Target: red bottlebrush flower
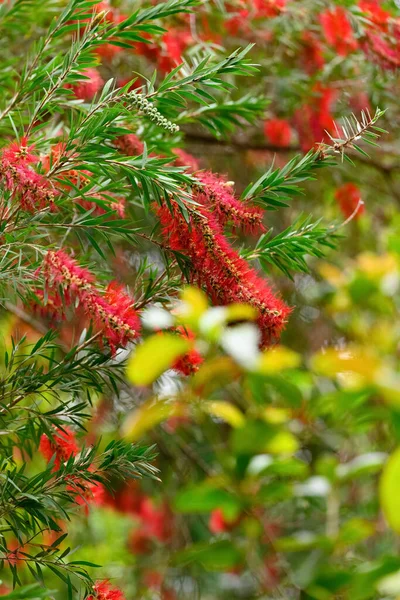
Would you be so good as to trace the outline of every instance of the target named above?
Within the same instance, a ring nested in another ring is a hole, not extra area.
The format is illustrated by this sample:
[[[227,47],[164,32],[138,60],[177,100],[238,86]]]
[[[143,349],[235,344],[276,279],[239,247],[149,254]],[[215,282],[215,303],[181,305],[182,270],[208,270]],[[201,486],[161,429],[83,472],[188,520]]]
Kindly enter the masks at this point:
[[[306,152],[311,149],[314,145],[325,141],[327,136],[326,132],[335,135],[336,131],[335,121],[331,113],[332,106],[337,94],[335,90],[317,84],[314,88],[316,95],[310,104],[306,104],[297,110],[294,115],[294,125],[297,130],[300,140],[300,144],[303,151]]]
[[[232,185],[224,178],[209,171],[207,172],[200,172],[195,176],[204,185],[196,191],[193,197],[196,202],[212,209],[215,217],[222,226],[230,222],[236,227],[241,227],[252,233],[265,231],[262,221],[264,213],[261,208],[248,204],[243,203],[235,197],[232,191]]]
[[[62,250],[56,251],[49,251],[46,256],[43,263],[42,271],[46,279],[46,283],[50,290],[57,292],[57,285],[63,286],[64,296],[66,303],[72,303],[72,294],[77,297],[81,302],[85,300],[88,293],[92,292],[92,285],[96,278],[86,269],[81,267],[74,259],[70,257]]]
[[[224,24],[227,31],[232,35],[236,35],[240,32],[245,31],[250,29],[249,18],[250,13],[248,9],[243,9],[239,11],[235,11],[232,17],[226,20]]]
[[[192,349],[184,355],[177,359],[171,367],[186,376],[194,374],[198,370],[200,365],[204,362],[204,358],[201,355],[196,349]],[[182,327],[178,327],[177,330],[181,336],[191,340],[195,339],[193,332],[189,330]]]
[[[122,287],[114,283],[110,284],[104,296],[100,295],[93,285],[95,278],[89,271],[80,267],[76,261],[68,256],[63,250],[57,251],[48,251],[41,269],[45,277],[47,286],[53,293],[57,293],[58,284],[63,288],[65,301],[68,305],[77,299],[81,308],[93,321],[98,330],[106,338],[112,352],[114,353],[117,347],[125,347],[127,343],[139,335],[140,323],[138,316],[133,307],[133,299],[123,292]]]
[[[38,162],[38,158],[31,153],[32,147],[28,147],[25,138],[22,139],[20,144],[14,142],[9,146],[3,149],[0,155],[0,177],[3,181],[5,186],[13,195],[19,199],[21,209],[30,212],[34,212],[47,208],[54,209],[54,201],[56,194],[51,182],[42,175],[33,170],[28,163]]]
[[[22,137],[20,143],[16,142],[11,143],[8,147],[4,148],[2,152],[2,159],[6,161],[15,166],[17,165],[35,163],[39,162],[39,157],[33,154],[34,145],[28,146],[28,142],[26,137]]]
[[[173,149],[173,153],[176,157],[174,162],[176,166],[185,167],[189,168],[191,172],[195,172],[200,169],[200,165],[198,160],[190,154],[179,148]]]
[[[361,0],[358,2],[358,6],[360,9],[371,22],[371,23],[380,28],[385,29],[391,16],[390,13],[383,9],[378,1],[379,0]]]
[[[167,206],[157,207],[157,212],[161,221],[162,231],[172,249],[181,252],[190,258],[192,269],[192,280],[196,283],[205,287],[212,300],[217,304],[246,303],[254,307],[259,313],[258,324],[262,333],[262,344],[266,345],[278,337],[288,317],[290,310],[281,300],[276,297],[265,280],[240,257],[225,238],[220,224],[215,216],[205,208],[192,215],[190,227],[186,222],[177,206],[172,204],[173,215]]]
[[[397,40],[395,44],[390,40],[385,39],[382,35],[369,32],[367,34],[363,40],[361,45],[362,49],[369,59],[381,66],[383,69],[390,70],[397,70],[400,66],[400,45]]]
[[[105,84],[97,69],[93,68],[89,68],[82,72],[82,75],[86,78],[73,85],[68,85],[67,87],[73,90],[76,97],[83,100],[90,101],[102,87]]]
[[[112,587],[108,581],[100,581],[95,583],[93,587],[93,594],[90,594],[87,598],[87,600],[126,600],[125,596],[121,590],[115,587]]]
[[[145,497],[141,503],[140,512],[140,518],[142,519],[144,530],[147,534],[149,538],[156,539],[160,542],[165,543],[171,539],[172,531],[172,515],[170,509],[165,503],[158,507],[154,505],[154,504],[150,498]]]
[[[266,137],[270,143],[276,146],[281,147],[286,147],[290,145],[291,137],[291,131],[290,124],[284,119],[273,118],[269,120],[264,123],[264,132]]]
[[[253,0],[254,4],[253,5],[255,10],[258,17],[273,17],[279,15],[285,8],[286,0]]]
[[[320,41],[316,35],[306,30],[302,35],[302,42],[303,48],[301,54],[301,60],[307,73],[312,74],[322,69],[325,63],[322,46]]]
[[[335,199],[337,202],[344,217],[348,218],[354,215],[354,219],[358,219],[364,212],[365,208],[364,202],[362,200],[359,188],[354,183],[347,183],[338,188],[335,193]]]
[[[159,69],[163,72],[168,72],[183,62],[183,52],[188,48],[192,41],[192,37],[190,32],[178,30],[179,29],[169,29],[169,31],[164,34],[162,38],[162,48],[157,60]]]
[[[320,14],[320,20],[327,43],[335,49],[340,56],[345,56],[355,50],[358,46],[357,40],[354,37],[353,31],[345,9],[339,6],[334,9],[327,10]]]
[[[118,137],[114,140],[114,144],[120,152],[128,156],[134,156],[141,155],[144,150],[144,145],[138,137],[134,134],[126,134]]]
[[[151,551],[152,547],[152,542],[148,535],[146,531],[142,530],[141,528],[137,528],[130,532],[127,545],[130,552],[135,555],[142,555],[147,554]]]
[[[57,429],[52,438],[49,437],[45,434],[42,435],[40,441],[39,450],[48,462],[55,454],[54,470],[58,470],[62,463],[66,462],[71,456],[76,456],[79,451],[74,432],[68,427],[64,427],[63,430]]]

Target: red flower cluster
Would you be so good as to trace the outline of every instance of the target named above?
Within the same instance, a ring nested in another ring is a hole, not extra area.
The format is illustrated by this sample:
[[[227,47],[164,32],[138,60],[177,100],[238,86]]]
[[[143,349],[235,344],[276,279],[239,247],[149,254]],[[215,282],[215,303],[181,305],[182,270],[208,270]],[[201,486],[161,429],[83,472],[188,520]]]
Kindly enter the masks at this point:
[[[136,516],[140,522],[140,526],[132,531],[129,537],[128,546],[132,553],[137,554],[145,554],[151,551],[152,542],[156,540],[161,543],[166,543],[171,539],[173,522],[172,518],[172,514],[168,506],[164,503],[160,507],[156,507],[150,498],[144,497],[141,502]]]
[[[252,19],[267,18],[277,17],[285,8],[286,4],[286,0],[243,0],[241,6],[233,5],[227,5],[228,13],[232,15],[225,23],[226,28],[230,34],[235,35],[240,32],[248,34],[252,32]]]
[[[278,147],[287,147],[290,145],[291,137],[291,128],[289,123],[284,119],[273,118],[269,120],[264,123],[264,132],[266,137],[270,143]]]
[[[315,97],[310,103],[303,106],[296,111],[294,115],[294,124],[298,133],[302,150],[306,152],[311,149],[314,145],[322,142],[326,140],[326,132],[336,136],[336,131],[335,122],[331,112],[332,106],[336,98],[337,92],[320,84],[316,84],[314,88]]]
[[[339,6],[334,9],[327,10],[320,14],[320,20],[327,43],[333,47],[340,56],[345,56],[357,49],[358,45],[357,41],[354,37],[353,31],[345,9]]]
[[[93,594],[90,594],[87,598],[87,600],[126,600],[126,598],[122,591],[115,587],[112,587],[108,581],[97,581],[93,587]]]
[[[377,26],[381,28],[385,29],[387,25],[390,18],[390,13],[383,9],[380,4],[379,0],[360,0],[358,4],[359,8],[372,23]]]
[[[95,278],[88,270],[80,267],[76,261],[70,257],[62,250],[48,252],[45,258],[41,269],[46,281],[46,286],[52,299],[53,308],[62,311],[65,304],[75,305],[77,301],[86,315],[92,319],[97,329],[107,341],[112,352],[115,352],[117,347],[125,347],[129,341],[133,340],[139,335],[140,325],[139,317],[133,307],[133,300],[124,292],[122,287],[114,283],[110,284],[105,294],[101,295],[94,286]],[[63,292],[62,298],[59,292],[59,286]]]
[[[156,63],[159,70],[164,73],[168,72],[183,62],[183,55],[189,46],[194,42],[191,33],[187,29],[169,28],[168,32],[163,35],[161,39],[161,44],[158,45],[153,42],[146,43],[140,42],[135,44],[135,49],[138,54],[145,56],[150,60]],[[143,38],[150,37],[143,33]]]
[[[73,85],[69,85],[65,86],[69,89],[72,89],[76,97],[83,100],[87,101],[91,101],[96,94],[103,86],[104,82],[97,69],[93,68],[88,68],[81,73],[86,78]]]
[[[273,17],[279,15],[285,8],[286,4],[286,0],[253,0],[252,4],[255,11],[257,17]]]
[[[344,217],[348,218],[354,215],[354,219],[358,219],[364,212],[365,208],[364,202],[362,200],[359,188],[354,183],[347,183],[338,188],[335,193],[335,199],[337,202]]]
[[[366,26],[365,34],[362,39],[361,46],[368,58],[378,64],[384,69],[391,70],[397,70],[400,66],[400,25],[398,20],[392,19],[390,14],[382,8],[377,0],[360,0],[359,7],[365,14],[370,23]]]
[[[229,223],[237,228],[243,228],[247,231],[252,233],[265,231],[262,221],[264,215],[263,210],[258,207],[243,203],[236,198],[232,190],[232,183],[228,182],[225,178],[218,176],[211,172],[199,172],[196,177],[203,185],[195,191],[193,198],[196,202],[213,211],[213,215],[222,227]]]
[[[127,156],[134,156],[141,155],[144,150],[144,145],[142,141],[134,134],[126,134],[116,138],[113,142],[117,149],[123,154]]]
[[[33,146],[28,146],[26,138],[22,138],[19,144],[15,142],[2,150],[0,157],[0,179],[13,196],[18,197],[22,209],[31,213],[47,208],[54,209],[54,201],[56,193],[50,181],[42,175],[33,170],[30,165],[39,161],[39,158],[32,153]]]
[[[265,280],[241,258],[231,246],[225,236],[219,218],[222,212],[216,214],[204,206],[198,209],[196,213],[192,213],[190,225],[186,222],[177,205],[172,203],[172,212],[165,206],[156,208],[162,227],[162,231],[171,249],[181,252],[191,259],[192,281],[205,288],[215,304],[247,303],[256,308],[259,314],[258,321],[265,345],[278,337],[286,322],[290,309],[279,299],[274,294]],[[213,193],[211,192],[200,192],[195,194],[195,199],[199,202],[199,194]]]
[[[67,462],[70,457],[78,455],[79,449],[74,432],[67,426],[62,429],[59,428],[52,438],[49,437],[45,434],[42,435],[40,441],[39,449],[45,459],[49,462],[52,457],[55,456],[54,471],[56,471],[60,468],[61,464]]]

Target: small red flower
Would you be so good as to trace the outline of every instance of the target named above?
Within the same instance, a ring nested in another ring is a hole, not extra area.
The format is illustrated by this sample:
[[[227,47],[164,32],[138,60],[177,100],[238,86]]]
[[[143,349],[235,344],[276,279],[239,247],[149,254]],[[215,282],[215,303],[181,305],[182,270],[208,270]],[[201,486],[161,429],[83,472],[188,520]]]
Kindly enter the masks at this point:
[[[77,456],[79,449],[74,432],[67,426],[62,429],[57,429],[52,438],[49,437],[45,434],[42,435],[40,441],[39,449],[45,459],[49,462],[51,458],[55,455],[54,470],[58,470],[63,462],[64,463],[72,456]]]
[[[112,587],[108,581],[97,581],[93,587],[93,593],[88,596],[86,600],[126,600],[125,596],[121,590],[115,587]]]
[[[194,374],[198,370],[200,365],[204,362],[204,359],[201,355],[197,350],[193,348],[188,352],[184,355],[180,357],[176,360],[172,366],[172,368],[187,376]],[[177,329],[181,336],[194,341],[195,337],[192,331],[185,329],[182,327],[178,327]]]
[[[353,31],[345,9],[339,6],[334,9],[327,10],[320,14],[320,20],[327,43],[335,49],[340,56],[345,56],[354,51],[358,46],[357,40],[354,37]]]
[[[365,206],[359,189],[354,183],[346,183],[336,190],[335,195],[335,199],[337,202],[344,217],[348,218],[354,215],[353,219],[357,219],[365,212]]]
[[[273,118],[269,120],[264,123],[264,132],[266,137],[270,143],[276,146],[281,147],[286,147],[290,145],[291,137],[291,128],[289,123],[284,119]]]

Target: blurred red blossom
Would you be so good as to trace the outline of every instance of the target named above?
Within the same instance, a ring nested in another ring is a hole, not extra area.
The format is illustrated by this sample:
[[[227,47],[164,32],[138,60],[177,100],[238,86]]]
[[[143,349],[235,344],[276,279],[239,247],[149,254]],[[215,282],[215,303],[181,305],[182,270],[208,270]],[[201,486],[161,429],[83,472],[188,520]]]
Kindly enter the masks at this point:
[[[348,218],[353,215],[356,220],[365,212],[365,206],[361,197],[361,193],[358,187],[353,183],[349,182],[338,188],[335,193],[335,199],[337,202],[344,217]]]
[[[268,120],[264,124],[264,132],[266,137],[270,143],[278,147],[286,147],[290,145],[291,137],[291,129],[290,125],[288,121],[284,119],[273,118]]]
[[[93,594],[90,594],[87,598],[87,600],[125,600],[125,596],[121,590],[115,587],[112,587],[108,581],[99,581],[94,584],[93,589]]]
[[[301,147],[305,153],[317,144],[327,140],[327,132],[333,135],[337,135],[335,122],[331,112],[333,104],[337,96],[337,91],[318,83],[313,87],[314,97],[294,113],[294,125],[298,133]]]
[[[105,84],[99,72],[96,68],[88,68],[81,73],[85,78],[73,85],[67,85],[67,88],[72,89],[76,97],[83,100],[90,101],[102,87]]]
[[[346,11],[342,6],[338,6],[334,9],[330,9],[326,10],[320,14],[320,20],[327,43],[335,49],[340,56],[345,56],[355,50],[358,46],[357,40],[354,37],[353,31]]]

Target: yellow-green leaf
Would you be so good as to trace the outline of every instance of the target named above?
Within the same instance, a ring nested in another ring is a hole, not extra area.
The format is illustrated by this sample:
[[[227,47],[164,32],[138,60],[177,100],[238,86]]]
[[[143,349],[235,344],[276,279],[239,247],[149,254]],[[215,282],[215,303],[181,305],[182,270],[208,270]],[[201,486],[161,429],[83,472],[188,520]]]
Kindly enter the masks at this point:
[[[143,436],[145,433],[170,417],[179,415],[182,408],[181,404],[177,402],[170,402],[149,400],[140,407],[129,414],[122,427],[122,435],[132,441],[136,440]]]
[[[299,366],[301,360],[300,355],[290,349],[283,346],[279,346],[273,349],[265,351],[260,357],[260,359],[257,371],[263,374],[275,374],[287,369],[295,368]]]
[[[400,533],[400,512],[399,508],[400,488],[400,448],[398,448],[390,457],[385,466],[380,480],[379,493],[381,506],[386,519],[391,528],[398,533]]]
[[[147,386],[154,382],[162,373],[172,366],[175,360],[187,352],[191,347],[192,343],[186,338],[171,334],[155,334],[144,341],[131,356],[128,362],[127,369],[127,377],[132,384],[136,385]]]
[[[269,453],[274,454],[281,455],[292,455],[297,451],[299,447],[299,443],[297,439],[291,432],[282,430],[272,437],[272,438],[267,444],[266,449]]]
[[[228,402],[222,401],[211,401],[213,402],[208,402],[203,405],[204,410],[208,413],[225,421],[233,427],[240,427],[245,423],[245,418],[243,414],[237,407],[232,404]]]

